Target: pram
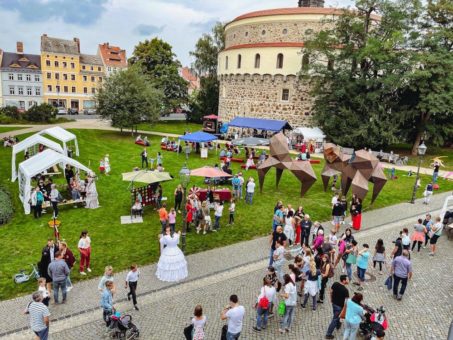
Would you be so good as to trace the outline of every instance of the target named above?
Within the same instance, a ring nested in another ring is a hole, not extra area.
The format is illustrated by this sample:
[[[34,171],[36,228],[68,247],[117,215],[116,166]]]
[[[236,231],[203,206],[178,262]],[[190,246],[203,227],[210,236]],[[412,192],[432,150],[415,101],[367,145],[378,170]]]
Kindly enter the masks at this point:
[[[385,336],[385,331],[388,327],[388,322],[386,317],[384,308],[381,306],[376,310],[366,305],[363,306],[366,312],[363,320],[360,325],[360,332],[364,339],[369,340],[374,340],[378,338],[381,338]]]
[[[132,322],[132,316],[127,314],[122,315],[117,312],[110,316],[110,324],[108,334],[110,338],[115,339],[124,339],[129,340],[138,338],[140,334],[138,327]]]

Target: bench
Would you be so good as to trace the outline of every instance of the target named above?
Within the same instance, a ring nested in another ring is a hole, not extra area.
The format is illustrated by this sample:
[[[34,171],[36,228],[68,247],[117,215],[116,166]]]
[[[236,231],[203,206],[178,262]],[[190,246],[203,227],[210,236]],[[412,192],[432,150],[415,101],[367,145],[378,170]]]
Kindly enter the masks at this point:
[[[244,163],[244,160],[240,158],[235,158],[234,157],[230,158],[230,161],[233,162]],[[220,157],[220,160],[225,161],[226,159],[226,157]]]
[[[256,165],[252,165],[247,169],[256,169]],[[241,167],[242,169],[246,169],[246,164],[242,164]]]

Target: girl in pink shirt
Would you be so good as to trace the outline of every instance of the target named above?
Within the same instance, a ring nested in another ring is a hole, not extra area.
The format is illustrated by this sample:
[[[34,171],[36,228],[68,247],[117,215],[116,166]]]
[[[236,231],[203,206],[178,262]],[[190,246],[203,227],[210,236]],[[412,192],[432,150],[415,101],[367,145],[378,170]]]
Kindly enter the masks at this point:
[[[169,225],[173,233],[175,232],[176,216],[176,212],[174,208],[171,208],[170,213],[169,212],[168,217]]]

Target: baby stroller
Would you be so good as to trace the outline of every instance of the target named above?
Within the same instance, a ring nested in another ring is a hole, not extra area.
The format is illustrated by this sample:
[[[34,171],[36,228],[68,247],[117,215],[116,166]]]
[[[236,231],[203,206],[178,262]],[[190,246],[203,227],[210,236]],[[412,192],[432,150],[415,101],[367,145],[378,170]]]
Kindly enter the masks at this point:
[[[360,332],[364,339],[369,340],[374,340],[378,338],[381,338],[385,336],[385,331],[388,327],[388,323],[383,306],[381,306],[376,310],[366,305],[363,306],[366,312],[364,317],[364,321],[361,322],[360,327]]]
[[[129,340],[138,338],[140,333],[138,328],[132,321],[132,316],[127,314],[123,315],[119,315],[121,314],[117,312],[111,316],[110,316],[109,337],[113,339],[122,339]]]

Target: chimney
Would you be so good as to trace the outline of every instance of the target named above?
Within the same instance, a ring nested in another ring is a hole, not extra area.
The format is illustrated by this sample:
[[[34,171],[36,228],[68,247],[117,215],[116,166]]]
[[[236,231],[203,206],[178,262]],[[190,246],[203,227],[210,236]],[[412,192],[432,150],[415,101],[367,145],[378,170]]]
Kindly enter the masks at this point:
[[[77,48],[79,54],[80,52],[80,42],[79,38],[75,38],[77,37],[73,38],[73,41],[77,43]]]
[[[46,37],[47,37],[47,34],[44,34],[41,36]]]
[[[23,54],[24,52],[23,46],[23,42],[17,42],[16,44],[16,48],[17,54]]]

